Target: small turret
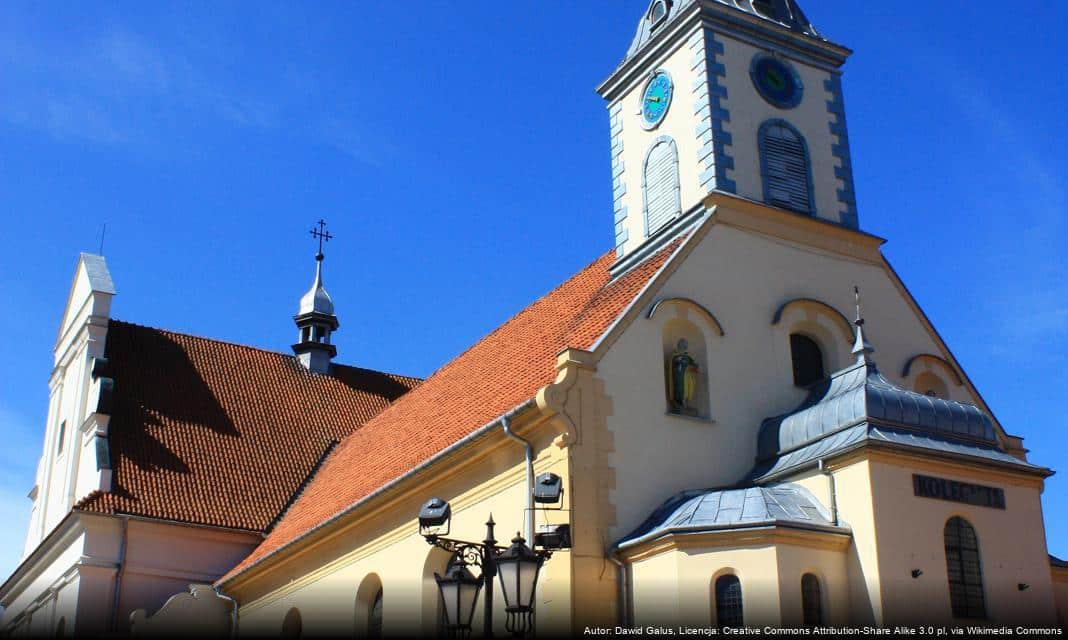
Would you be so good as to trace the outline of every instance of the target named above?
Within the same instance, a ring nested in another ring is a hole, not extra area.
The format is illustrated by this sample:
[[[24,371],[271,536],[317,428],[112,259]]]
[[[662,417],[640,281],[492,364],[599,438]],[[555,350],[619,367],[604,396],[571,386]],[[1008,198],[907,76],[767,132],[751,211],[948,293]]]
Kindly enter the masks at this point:
[[[332,358],[336,356],[337,351],[330,339],[331,333],[339,327],[332,300],[324,287],[322,273],[324,255],[322,250],[324,241],[329,241],[332,237],[325,229],[325,220],[318,220],[318,229],[312,229],[311,234],[319,240],[319,250],[316,255],[316,274],[312,286],[301,299],[299,308],[294,320],[298,328],[298,342],[291,347],[297,357],[298,362],[311,372],[323,374],[329,373]]]

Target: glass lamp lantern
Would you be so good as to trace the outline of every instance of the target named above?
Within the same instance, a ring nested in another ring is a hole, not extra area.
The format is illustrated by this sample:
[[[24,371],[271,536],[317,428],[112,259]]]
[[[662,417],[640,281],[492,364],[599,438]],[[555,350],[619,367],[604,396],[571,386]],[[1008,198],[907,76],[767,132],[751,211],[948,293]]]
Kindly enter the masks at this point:
[[[536,553],[525,544],[525,539],[518,535],[512,541],[512,545],[499,555],[496,562],[500,581],[506,605],[506,629],[520,638],[533,628],[534,598],[538,576],[544,557]]]
[[[469,636],[477,598],[483,582],[474,576],[462,562],[452,562],[448,568],[444,577],[435,573],[435,577],[442,600],[444,617],[444,624],[451,637],[459,637],[464,638]]]

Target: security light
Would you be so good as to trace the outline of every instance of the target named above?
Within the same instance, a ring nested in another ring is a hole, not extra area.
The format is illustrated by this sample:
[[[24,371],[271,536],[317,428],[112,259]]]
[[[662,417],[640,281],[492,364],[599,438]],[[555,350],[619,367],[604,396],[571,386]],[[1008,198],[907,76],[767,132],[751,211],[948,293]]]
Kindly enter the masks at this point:
[[[534,537],[534,544],[543,548],[551,550],[572,548],[570,524],[546,524],[539,526],[538,531]]]
[[[432,537],[448,534],[451,517],[451,508],[448,502],[435,497],[423,504],[420,510],[418,518],[421,536]]]
[[[563,492],[562,481],[561,477],[553,473],[543,473],[536,477],[533,490],[533,498],[536,503],[543,504],[555,504],[561,502]]]

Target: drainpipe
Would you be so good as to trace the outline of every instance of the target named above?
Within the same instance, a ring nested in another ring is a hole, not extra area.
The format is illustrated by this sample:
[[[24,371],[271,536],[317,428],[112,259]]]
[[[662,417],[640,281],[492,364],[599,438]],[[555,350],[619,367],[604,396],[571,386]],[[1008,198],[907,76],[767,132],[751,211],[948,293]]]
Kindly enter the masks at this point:
[[[122,523],[122,535],[120,544],[117,571],[114,586],[113,603],[111,615],[110,626],[111,630],[119,633],[118,620],[123,576],[125,571],[125,560],[127,545],[129,518],[124,516],[119,516]]]
[[[523,408],[516,408],[501,417],[501,423],[504,433],[510,438],[523,445],[525,450],[526,476],[526,509],[524,513],[524,535],[528,545],[533,546],[534,534],[533,511],[534,507],[533,494],[534,479],[533,464],[534,456],[531,442],[515,434],[511,429],[510,418],[517,414]]]
[[[822,459],[818,461],[818,469],[821,474],[826,476],[828,480],[830,495],[830,503],[832,520],[834,525],[840,525],[838,510],[836,490],[836,482],[833,473],[827,469],[825,461]]]
[[[606,556],[610,562],[618,567],[618,580],[617,584],[618,596],[618,614],[619,624],[627,629],[632,626],[629,603],[630,598],[627,565],[619,556],[619,549],[608,550]]]
[[[238,615],[238,602],[233,598],[223,593],[217,586],[213,586],[213,590],[218,598],[228,601],[232,604],[230,616],[230,627],[229,638],[233,639],[237,637]]]

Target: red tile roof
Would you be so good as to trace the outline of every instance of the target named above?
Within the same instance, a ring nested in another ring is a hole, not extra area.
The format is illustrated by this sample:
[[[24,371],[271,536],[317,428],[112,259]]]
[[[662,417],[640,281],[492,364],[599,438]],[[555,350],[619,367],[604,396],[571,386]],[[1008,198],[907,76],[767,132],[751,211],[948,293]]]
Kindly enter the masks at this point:
[[[112,491],[87,496],[75,508],[94,512],[117,513],[265,532],[312,473],[330,445],[342,439],[420,382],[416,379],[340,365],[329,376],[310,373],[298,364],[293,356],[111,320],[108,329],[104,375],[114,379],[114,399],[108,437],[113,471]]]
[[[341,442],[289,510],[260,546],[222,580],[226,581],[261,560],[514,407],[534,397],[537,391],[555,378],[556,355],[566,348],[589,349],[636,297],[682,241],[678,239],[633,270],[610,282],[608,269],[614,260],[614,252],[603,256],[521,312],[433,374],[424,383]]]

